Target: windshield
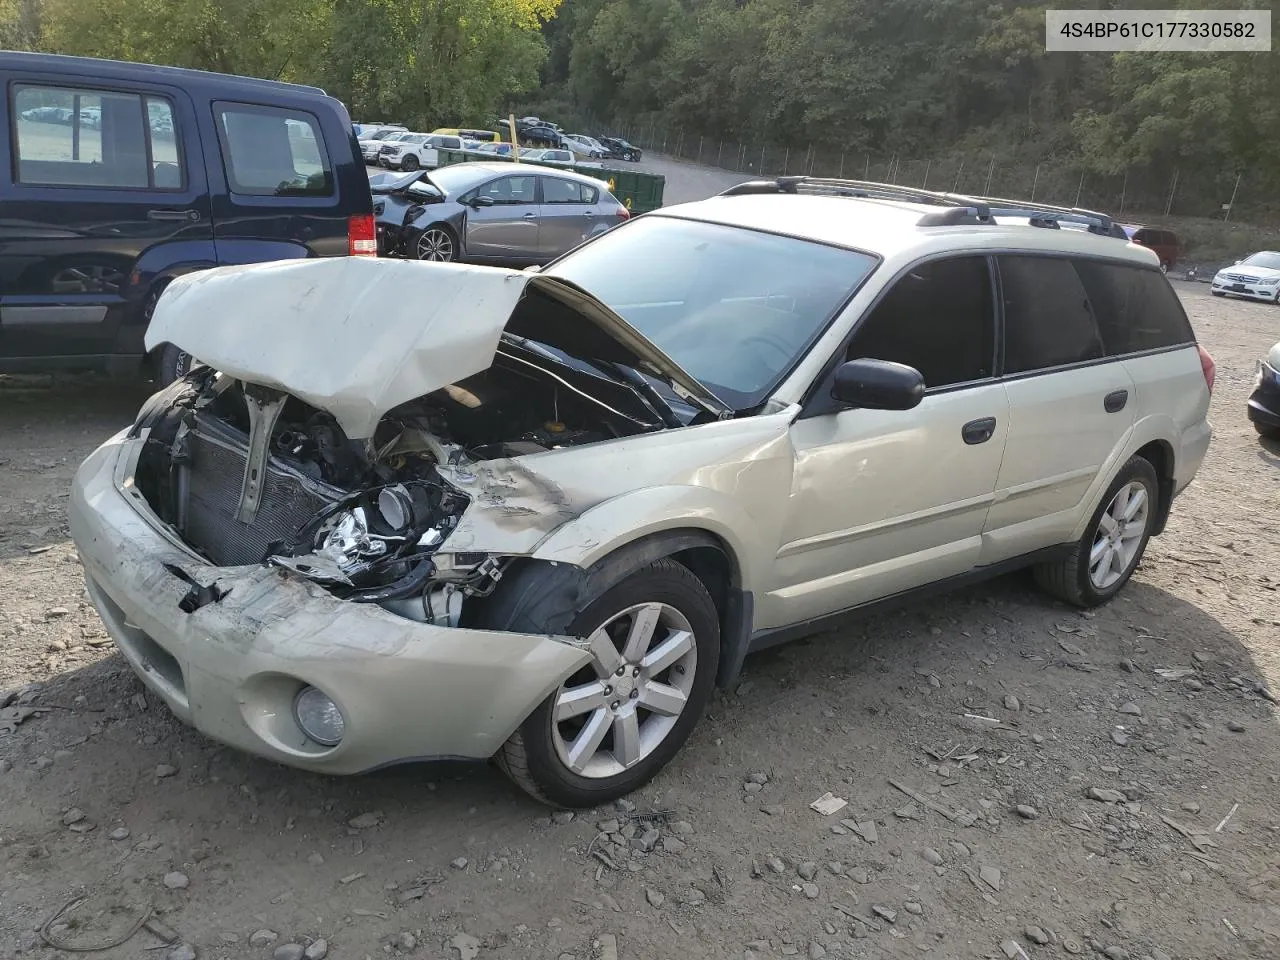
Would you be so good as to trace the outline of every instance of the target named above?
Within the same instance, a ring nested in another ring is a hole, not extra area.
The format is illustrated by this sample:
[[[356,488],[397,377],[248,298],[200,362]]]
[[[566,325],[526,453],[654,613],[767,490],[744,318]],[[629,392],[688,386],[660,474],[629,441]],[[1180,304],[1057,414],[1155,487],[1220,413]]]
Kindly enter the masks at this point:
[[[490,178],[495,175],[487,170],[477,170],[475,165],[462,165],[443,167],[433,170],[429,175],[429,180],[433,183],[447,196],[466,191]]]
[[[615,311],[712,392],[740,411],[764,401],[878,262],[866,253],[735,227],[650,215],[608,232],[543,271],[578,284]]]
[[[1267,269],[1280,269],[1280,253],[1270,252],[1260,252],[1254,254],[1243,260],[1241,265],[1252,266],[1256,266]]]

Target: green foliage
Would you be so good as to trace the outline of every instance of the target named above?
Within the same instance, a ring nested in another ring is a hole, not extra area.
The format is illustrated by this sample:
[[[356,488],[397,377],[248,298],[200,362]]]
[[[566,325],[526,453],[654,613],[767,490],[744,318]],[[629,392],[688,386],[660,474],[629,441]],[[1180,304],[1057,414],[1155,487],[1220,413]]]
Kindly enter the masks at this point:
[[[484,122],[503,100],[535,88],[548,51],[540,29],[554,17],[561,0],[0,0],[0,42],[2,46],[181,66],[319,85],[345,101],[354,116],[398,120],[428,129],[437,126]]]
[[[601,119],[688,133],[733,142],[828,146],[880,156],[934,157],[983,152],[1022,163],[1066,163],[1087,174],[1145,173],[1166,183],[1173,170],[1215,182],[1246,169],[1255,186],[1280,187],[1280,159],[1268,136],[1280,114],[1280,59],[1271,54],[1169,54],[1045,53],[1045,5],[1007,0],[568,0],[555,34],[547,80],[572,93],[576,102]],[[1262,0],[1154,0],[1122,7],[1266,7]],[[1109,9],[1113,3],[1065,4]]]

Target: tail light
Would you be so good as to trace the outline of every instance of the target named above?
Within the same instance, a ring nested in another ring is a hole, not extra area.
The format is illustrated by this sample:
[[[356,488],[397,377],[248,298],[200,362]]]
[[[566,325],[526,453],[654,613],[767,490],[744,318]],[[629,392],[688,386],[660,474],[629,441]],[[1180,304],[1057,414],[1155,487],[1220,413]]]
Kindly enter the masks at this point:
[[[348,252],[350,256],[368,255],[377,256],[377,239],[375,221],[373,214],[351,215],[348,220]]]
[[[1212,393],[1214,387],[1216,376],[1216,365],[1211,355],[1202,347],[1197,345],[1202,371],[1208,390]]]
[[[619,204],[615,215],[619,221],[627,221],[630,217],[630,212],[624,204]]]

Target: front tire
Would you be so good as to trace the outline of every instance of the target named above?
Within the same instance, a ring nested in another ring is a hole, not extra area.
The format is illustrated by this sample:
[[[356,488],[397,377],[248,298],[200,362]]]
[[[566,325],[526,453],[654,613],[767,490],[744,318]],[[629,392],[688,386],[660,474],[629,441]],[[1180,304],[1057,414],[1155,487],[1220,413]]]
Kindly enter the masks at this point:
[[[419,169],[419,162],[417,156],[409,153],[401,162],[401,170],[408,172],[412,172]]]
[[[1280,427],[1267,425],[1254,421],[1253,425],[1258,435],[1264,439],[1275,441],[1280,441]]]
[[[1039,586],[1053,596],[1080,607],[1095,607],[1110,601],[1129,580],[1145,552],[1158,509],[1158,480],[1154,467],[1144,458],[1134,456],[1123,466],[1101,500],[1083,536],[1062,560],[1035,566],[1034,575]]]
[[[545,803],[568,808],[586,808],[612,801],[643,786],[674,757],[690,735],[711,696],[718,663],[720,643],[717,609],[703,584],[686,567],[671,559],[660,559],[610,588],[577,616],[567,632],[589,639],[593,660],[538,706],[499,751],[496,763],[521,789]]]

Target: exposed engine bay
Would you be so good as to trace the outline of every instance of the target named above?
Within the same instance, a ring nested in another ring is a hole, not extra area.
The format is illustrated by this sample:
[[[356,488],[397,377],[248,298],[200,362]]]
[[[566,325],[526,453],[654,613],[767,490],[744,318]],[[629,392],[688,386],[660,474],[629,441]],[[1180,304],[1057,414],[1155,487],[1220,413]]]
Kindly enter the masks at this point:
[[[554,354],[538,344],[506,336],[490,368],[388,411],[368,439],[350,440],[333,416],[282,392],[242,382],[204,367],[149,399],[132,433],[146,437],[133,480],[155,513],[190,547],[217,566],[267,564],[285,568],[320,584],[344,600],[375,603],[416,620],[457,626],[465,597],[491,593],[509,560],[484,554],[439,552],[472,499],[441,474],[465,475],[473,464],[598,442],[681,424],[674,411],[646,384]]]

